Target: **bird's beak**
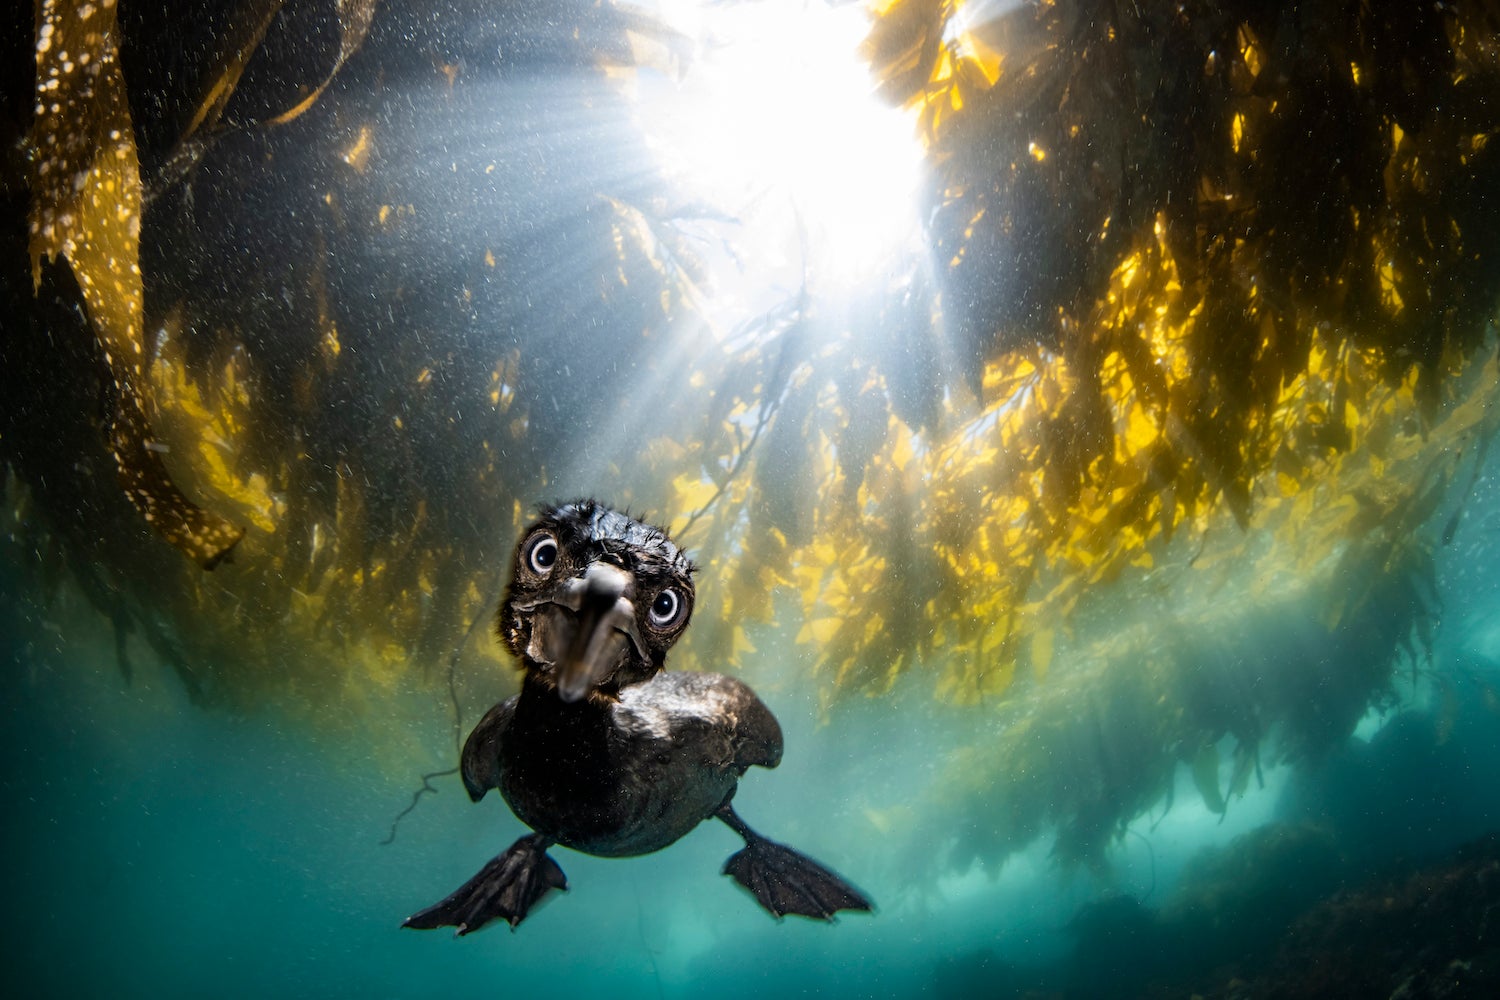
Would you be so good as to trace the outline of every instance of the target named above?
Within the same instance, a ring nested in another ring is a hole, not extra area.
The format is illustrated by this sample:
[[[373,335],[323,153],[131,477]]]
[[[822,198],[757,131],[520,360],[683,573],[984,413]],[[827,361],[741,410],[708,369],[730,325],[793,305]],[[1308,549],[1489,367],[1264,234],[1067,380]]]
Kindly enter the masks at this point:
[[[569,581],[553,602],[573,610],[576,616],[575,630],[557,665],[557,692],[564,702],[577,702],[606,680],[619,662],[626,642],[641,645],[635,622],[635,608],[626,595],[634,578],[623,569],[609,563],[595,562],[581,576]]]

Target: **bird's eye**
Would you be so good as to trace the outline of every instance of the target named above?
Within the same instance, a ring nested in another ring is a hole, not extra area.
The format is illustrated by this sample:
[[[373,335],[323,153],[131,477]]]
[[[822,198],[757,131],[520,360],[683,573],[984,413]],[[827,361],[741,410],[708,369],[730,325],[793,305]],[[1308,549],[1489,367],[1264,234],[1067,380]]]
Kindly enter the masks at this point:
[[[527,551],[526,559],[528,567],[534,572],[543,576],[547,575],[556,563],[558,555],[558,546],[556,540],[549,534],[543,533],[532,542]]]
[[[677,590],[673,588],[666,588],[657,595],[650,608],[649,615],[651,625],[659,629],[669,628],[678,623],[685,608],[685,603]]]

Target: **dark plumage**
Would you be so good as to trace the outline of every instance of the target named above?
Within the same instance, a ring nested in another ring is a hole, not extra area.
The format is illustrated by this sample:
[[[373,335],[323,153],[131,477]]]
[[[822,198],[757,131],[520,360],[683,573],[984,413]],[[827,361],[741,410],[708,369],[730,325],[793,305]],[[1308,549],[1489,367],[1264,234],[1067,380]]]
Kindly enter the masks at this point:
[[[475,802],[497,787],[516,815],[536,832],[520,839],[449,897],[407,919],[408,927],[455,926],[461,936],[498,917],[516,926],[550,889],[567,887],[565,876],[547,851],[554,843],[604,857],[636,856],[667,847],[710,816],[719,817],[747,842],[723,867],[770,912],[830,919],[838,910],[869,910],[869,901],[840,878],[794,850],[763,838],[746,826],[730,806],[739,779],[751,765],[778,766],[783,738],[774,716],[746,684],[719,674],[663,672],[666,652],[687,628],[695,597],[691,563],[664,532],[587,499],[549,509],[528,529],[517,549],[510,585],[497,616],[498,635],[526,671],[520,693],[493,707],[469,735],[461,758],[462,781]]]

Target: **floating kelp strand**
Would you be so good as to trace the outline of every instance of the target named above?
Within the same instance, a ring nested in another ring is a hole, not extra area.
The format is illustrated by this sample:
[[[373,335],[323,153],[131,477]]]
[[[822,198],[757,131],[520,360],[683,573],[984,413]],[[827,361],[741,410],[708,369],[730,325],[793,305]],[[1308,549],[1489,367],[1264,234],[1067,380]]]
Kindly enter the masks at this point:
[[[192,118],[165,159],[145,180],[144,204],[148,209],[155,200],[189,175],[209,151],[231,129],[220,120],[251,58],[259,48],[272,21],[284,5],[284,0],[251,0],[242,6],[232,24],[233,35],[223,46],[216,72],[200,100]]]
[[[268,120],[267,125],[278,125],[292,121],[313,106],[332,82],[347,61],[362,45],[373,20],[377,5],[376,0],[337,0],[337,10],[340,38],[339,50],[334,64],[323,79],[304,99],[288,110]]]

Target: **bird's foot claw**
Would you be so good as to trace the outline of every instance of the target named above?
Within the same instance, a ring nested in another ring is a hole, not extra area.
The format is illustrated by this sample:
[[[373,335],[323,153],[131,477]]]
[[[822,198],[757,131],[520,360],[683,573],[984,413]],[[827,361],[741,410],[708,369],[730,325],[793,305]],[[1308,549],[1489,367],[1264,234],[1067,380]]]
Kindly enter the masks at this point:
[[[748,842],[745,848],[728,859],[723,870],[748,890],[763,907],[777,917],[793,914],[831,921],[835,913],[842,910],[869,911],[872,905],[865,896],[838,876],[797,851],[769,840],[758,839]]]
[[[545,851],[551,842],[535,833],[520,839],[503,853],[490,861],[472,878],[444,900],[413,915],[403,922],[403,927],[431,929],[443,926],[454,926],[459,937],[473,932],[496,918],[504,919],[514,929],[527,915],[535,904],[553,889],[567,890],[566,877],[558,865]]]

